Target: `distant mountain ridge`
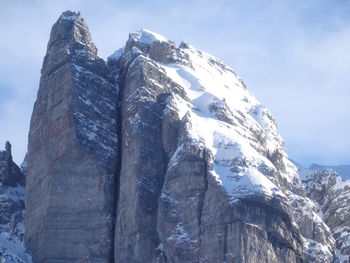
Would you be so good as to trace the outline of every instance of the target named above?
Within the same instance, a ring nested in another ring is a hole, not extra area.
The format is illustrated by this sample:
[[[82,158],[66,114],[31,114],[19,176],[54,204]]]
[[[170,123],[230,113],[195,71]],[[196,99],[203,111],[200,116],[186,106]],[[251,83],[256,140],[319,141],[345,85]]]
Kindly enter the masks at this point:
[[[327,169],[333,170],[344,180],[349,180],[350,178],[350,165],[327,165],[315,164],[317,163],[312,164],[307,168],[301,164],[295,161],[291,160],[293,163],[298,169],[299,175],[300,173],[301,178],[304,178],[309,175],[318,172],[320,172]]]

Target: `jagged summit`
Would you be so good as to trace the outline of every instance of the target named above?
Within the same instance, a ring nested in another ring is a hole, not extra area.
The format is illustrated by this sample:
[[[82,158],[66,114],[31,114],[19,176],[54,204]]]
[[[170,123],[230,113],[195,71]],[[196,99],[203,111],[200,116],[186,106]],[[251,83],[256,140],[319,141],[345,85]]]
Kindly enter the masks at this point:
[[[306,167],[299,163],[292,160],[293,164],[298,168],[298,172],[300,176],[303,180],[307,178],[310,175],[315,174],[324,170],[332,170],[336,172],[343,180],[349,180],[350,178],[350,165],[327,165],[314,163]]]
[[[6,141],[5,145],[5,149],[6,153],[10,155],[11,157],[12,155],[11,150],[12,146],[9,141]]]
[[[52,47],[53,49],[66,46],[71,48],[78,47],[75,45],[80,44],[91,48],[93,44],[91,38],[87,24],[84,20],[80,15],[80,13],[76,13],[72,11],[65,11],[53,26],[52,29],[48,45],[48,51]],[[94,50],[90,51],[96,51],[94,46]]]
[[[42,75],[47,78],[49,75],[60,67],[68,62],[73,62],[78,65],[85,66],[87,61],[92,60],[98,60],[100,64],[104,64],[103,60],[97,55],[97,48],[92,42],[90,33],[87,25],[83,18],[79,15],[81,14],[71,11],[64,12],[53,26],[51,32],[49,42],[48,41],[47,53],[44,59],[42,70]]]
[[[78,19],[83,20],[83,18],[81,16],[80,12],[76,12],[71,10],[66,10],[68,11],[63,12],[59,18],[58,21],[67,20],[76,20]]]
[[[5,145],[5,149],[4,151],[0,151],[0,184],[2,185],[16,187],[17,185],[24,186],[24,183],[25,179],[18,166],[13,162],[11,149],[12,147],[9,141],[6,141]]]

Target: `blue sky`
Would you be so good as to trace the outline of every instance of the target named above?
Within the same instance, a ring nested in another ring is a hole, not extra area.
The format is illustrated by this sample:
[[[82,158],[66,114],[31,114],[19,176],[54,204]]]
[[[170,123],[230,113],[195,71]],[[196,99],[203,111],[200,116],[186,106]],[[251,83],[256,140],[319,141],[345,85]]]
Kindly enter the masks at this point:
[[[287,152],[291,158],[304,164],[316,162],[326,164],[339,164],[350,163],[350,119],[348,111],[350,103],[350,1],[331,0],[314,0],[296,1],[290,0],[250,1],[226,0],[208,1],[188,1],[183,0],[171,1],[152,0],[130,1],[103,0],[99,1],[77,0],[46,1],[32,0],[0,0],[1,11],[0,26],[0,145],[4,145],[6,139],[12,141],[15,160],[20,163],[25,153],[30,116],[38,87],[41,65],[52,24],[56,21],[60,13],[68,9],[80,11],[88,23],[93,39],[99,50],[99,54],[105,58],[118,48],[124,45],[129,33],[145,27],[178,42],[185,40],[194,46],[218,57],[235,70],[246,82],[249,90],[272,111],[277,120],[280,132],[285,141]]]

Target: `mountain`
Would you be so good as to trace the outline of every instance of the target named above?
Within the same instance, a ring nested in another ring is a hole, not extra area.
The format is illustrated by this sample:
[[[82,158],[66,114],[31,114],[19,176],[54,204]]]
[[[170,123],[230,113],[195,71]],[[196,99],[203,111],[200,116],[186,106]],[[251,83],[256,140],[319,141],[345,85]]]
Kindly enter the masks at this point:
[[[328,165],[312,164],[307,168],[306,168],[302,165],[294,161],[292,161],[294,165],[298,168],[298,174],[299,172],[301,178],[306,178],[307,176],[327,169],[335,171],[343,180],[349,180],[350,178],[350,165]]]
[[[99,57],[86,23],[79,13],[65,11],[53,26],[42,68],[39,88],[32,115],[28,140],[28,154],[22,171],[26,174],[25,246],[34,263],[117,262],[156,262],[160,263],[211,262],[332,262],[346,254],[345,248],[338,246],[337,228],[344,225],[319,213],[321,202],[312,194],[309,182],[301,182],[296,166],[288,159],[274,117],[248,90],[243,80],[220,60],[183,42],[179,45],[156,33],[146,30],[131,33],[124,47],[118,50],[105,61]]]

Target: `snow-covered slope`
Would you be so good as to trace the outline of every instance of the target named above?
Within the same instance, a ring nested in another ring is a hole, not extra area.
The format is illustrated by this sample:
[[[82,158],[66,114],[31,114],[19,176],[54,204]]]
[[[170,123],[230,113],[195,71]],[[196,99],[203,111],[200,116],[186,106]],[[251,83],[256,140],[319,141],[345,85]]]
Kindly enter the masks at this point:
[[[286,157],[283,147],[283,142],[278,134],[275,121],[271,114],[246,88],[242,80],[230,69],[217,59],[190,46],[182,51],[188,55],[191,66],[187,66],[180,63],[161,65],[165,70],[167,75],[184,88],[187,98],[174,97],[180,114],[180,118],[186,117],[192,126],[190,130],[192,138],[203,142],[213,156],[213,175],[223,186],[230,196],[253,195],[257,193],[273,196],[283,195],[278,186],[287,186],[291,189],[300,186],[298,177],[295,168]],[[274,176],[266,176],[266,170],[272,173],[277,172],[273,162],[273,154],[281,154],[279,161],[284,165],[279,174],[281,181],[277,180]],[[244,163],[239,170],[237,164]],[[176,161],[176,156],[172,162]]]
[[[258,213],[265,214],[270,209],[276,209],[290,218],[279,227],[288,229],[285,233],[278,230],[271,231],[270,225],[277,219],[271,219],[268,224],[260,222],[255,215],[242,215],[247,226],[253,226],[272,235],[277,236],[296,251],[300,250],[304,253],[303,257],[314,262],[331,262],[333,257],[333,240],[328,228],[317,214],[316,206],[305,195],[305,191],[297,173],[297,168],[290,162],[284,149],[283,141],[279,135],[274,117],[247,89],[244,83],[235,72],[218,59],[182,42],[177,48],[175,43],[149,30],[143,30],[131,34],[125,47],[116,51],[109,59],[109,65],[116,67],[117,76],[127,83],[123,95],[125,102],[125,125],[123,129],[126,138],[140,134],[148,134],[148,127],[159,124],[149,122],[144,114],[151,111],[151,106],[144,106],[139,101],[149,102],[161,94],[167,94],[166,104],[163,114],[163,131],[160,135],[169,158],[158,208],[158,233],[162,242],[158,245],[164,255],[169,255],[177,262],[193,258],[207,258],[210,262],[221,257],[213,251],[222,248],[223,240],[209,239],[215,235],[222,235],[233,242],[238,242],[233,235],[243,235],[239,232],[225,233],[228,223],[218,218],[215,223],[212,218],[219,214],[232,213],[238,206],[242,210],[249,209],[246,202],[254,202],[256,209],[263,209]],[[255,260],[259,257],[253,251],[249,252],[242,248],[232,248],[226,253],[234,255],[236,259]],[[262,238],[258,244],[252,241],[257,250],[272,249]],[[143,144],[127,139],[122,149],[139,147]],[[266,256],[265,260],[272,262],[282,260],[278,252],[273,256]],[[296,252],[297,256],[284,257],[284,260],[295,261],[300,252]],[[188,212],[190,207],[197,207],[198,215]],[[127,205],[128,200],[119,200],[121,208]],[[247,238],[254,238],[255,234],[247,230]],[[182,254],[173,250],[177,246],[183,250]],[[130,175],[121,178],[121,183],[134,175]],[[190,159],[192,168],[184,168]],[[201,167],[197,172],[192,171],[197,165]],[[231,260],[230,256],[224,256],[222,260]],[[207,168],[203,168],[200,160],[204,161]],[[121,210],[119,217],[123,220],[124,215]],[[206,235],[215,228],[217,232]],[[138,80],[138,74],[142,75],[142,80]],[[233,215],[228,221],[235,220]],[[127,163],[135,162],[128,159]],[[196,174],[200,177],[192,177]]]

